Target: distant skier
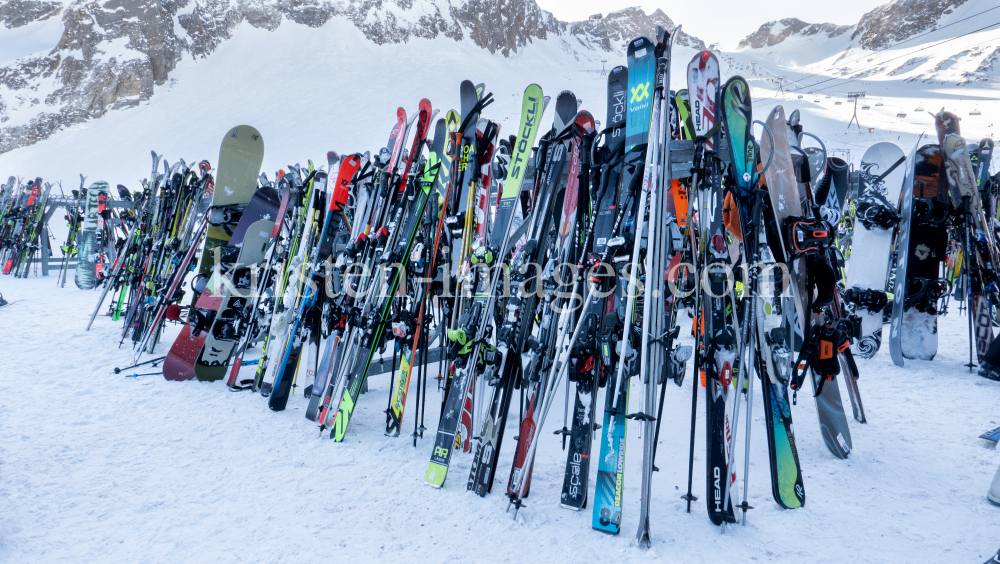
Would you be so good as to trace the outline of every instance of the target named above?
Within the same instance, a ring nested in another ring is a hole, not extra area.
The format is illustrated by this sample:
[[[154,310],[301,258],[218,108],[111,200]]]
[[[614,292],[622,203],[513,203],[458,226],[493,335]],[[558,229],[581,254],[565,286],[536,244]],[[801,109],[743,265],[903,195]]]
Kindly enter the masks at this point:
[[[1,292],[0,295],[0,307],[1,307],[8,304],[8,303],[3,297]]]

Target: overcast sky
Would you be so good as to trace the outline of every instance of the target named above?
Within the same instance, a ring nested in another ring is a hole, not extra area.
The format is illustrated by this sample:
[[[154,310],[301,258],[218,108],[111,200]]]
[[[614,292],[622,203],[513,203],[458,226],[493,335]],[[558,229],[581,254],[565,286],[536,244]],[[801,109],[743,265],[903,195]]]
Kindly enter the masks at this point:
[[[786,0],[756,0],[752,2],[745,0],[674,1],[654,0],[648,3],[638,0],[536,0],[541,7],[564,21],[582,20],[593,14],[600,13],[604,14],[630,6],[641,6],[648,14],[659,7],[677,24],[682,25],[684,30],[709,44],[719,42],[723,48],[734,49],[741,38],[757,30],[760,25],[769,21],[792,17],[811,23],[833,23],[841,25],[852,25],[857,23],[862,15],[890,0],[839,0],[835,2],[790,2]]]

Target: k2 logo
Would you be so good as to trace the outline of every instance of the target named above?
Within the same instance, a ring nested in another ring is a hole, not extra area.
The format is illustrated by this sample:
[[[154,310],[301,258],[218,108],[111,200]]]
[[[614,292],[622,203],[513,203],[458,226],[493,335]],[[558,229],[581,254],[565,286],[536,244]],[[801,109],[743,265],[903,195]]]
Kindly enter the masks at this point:
[[[635,103],[640,102],[650,96],[649,91],[649,82],[639,84],[634,88],[630,88],[631,92],[630,103]]]

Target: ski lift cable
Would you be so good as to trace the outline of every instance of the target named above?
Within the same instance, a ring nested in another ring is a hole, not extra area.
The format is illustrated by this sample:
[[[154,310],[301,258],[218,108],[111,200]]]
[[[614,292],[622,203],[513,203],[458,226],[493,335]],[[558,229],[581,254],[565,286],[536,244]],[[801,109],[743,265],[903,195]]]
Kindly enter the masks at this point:
[[[976,17],[993,10],[1000,9],[1000,5],[987,9],[973,15],[951,23],[941,27],[930,30],[903,40],[890,47],[895,47],[922,37]],[[831,67],[821,72],[828,72],[842,65],[856,62],[868,57],[870,55],[864,55],[851,61],[848,61]],[[814,76],[818,76],[823,73],[816,73],[800,78],[801,81]],[[888,48],[872,53],[878,53],[890,49]]]
[[[810,92],[818,92],[845,85],[854,82],[862,81],[862,78],[841,79],[836,77],[832,77],[806,86],[787,90],[788,93],[797,92],[805,88],[812,87],[827,82],[835,80],[844,80],[844,82],[815,89]],[[863,73],[883,65],[879,64],[871,67],[856,71],[856,74]],[[971,46],[972,47],[996,41],[996,37]],[[1000,25],[1000,21],[991,25],[969,33],[975,33],[984,29]],[[902,55],[882,62],[883,64],[909,55]],[[928,46],[921,49],[922,50],[933,47],[941,43]],[[946,40],[949,41],[960,38],[961,36]],[[775,103],[782,101],[776,100]],[[773,96],[766,99],[774,98]],[[909,54],[918,52],[919,50]]]
[[[856,71],[856,73],[862,73],[882,66],[886,63],[906,57],[910,56],[921,51],[929,49],[951,41],[989,29],[1000,25],[1000,21],[994,23],[972,31],[923,47],[909,53],[903,54],[880,62],[867,68]],[[801,87],[792,92],[806,88],[810,88],[834,80],[840,80],[836,77],[831,77],[809,85]],[[990,42],[985,40],[983,43]],[[852,81],[859,79],[850,79]]]

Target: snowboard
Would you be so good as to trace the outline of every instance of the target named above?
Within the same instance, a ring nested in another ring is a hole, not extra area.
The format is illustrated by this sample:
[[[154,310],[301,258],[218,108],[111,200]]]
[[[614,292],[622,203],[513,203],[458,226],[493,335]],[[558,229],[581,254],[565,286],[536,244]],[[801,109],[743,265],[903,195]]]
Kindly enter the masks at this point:
[[[800,334],[804,332],[807,317],[805,313],[805,281],[803,260],[799,258],[789,261],[785,260],[787,243],[782,228],[787,217],[804,215],[797,184],[792,159],[786,119],[783,107],[779,105],[770,111],[766,123],[773,136],[773,149],[770,143],[761,142],[761,161],[771,163],[764,172],[775,222],[778,227],[780,256],[775,256],[776,262],[785,262],[788,266],[790,280],[789,285],[793,295],[792,302],[799,325],[798,329]]]
[[[815,184],[815,201],[819,205],[835,211],[837,215],[841,214],[848,199],[850,188],[848,177],[850,172],[848,163],[839,157],[827,157],[825,165],[825,171],[817,183],[817,176],[812,177]]]
[[[898,337],[893,344],[899,349],[900,357],[892,359],[902,367],[902,358],[932,360],[936,354],[938,345],[937,324],[938,300],[947,291],[947,283],[940,278],[941,263],[945,260],[948,240],[947,223],[949,202],[947,180],[943,170],[944,160],[939,145],[924,145],[915,154],[912,165],[912,183],[904,188],[900,229],[900,240],[897,246],[899,255],[906,258],[897,267],[892,324],[899,324]]]
[[[106,199],[110,190],[107,182],[99,181],[91,185],[87,192],[87,199],[83,223],[78,238],[78,261],[75,276],[75,282],[78,288],[85,290],[94,289],[97,285],[97,270],[100,257],[103,252],[101,241],[101,219],[99,207],[102,199]]]
[[[795,439],[788,389],[792,359],[790,336],[791,332],[790,322],[784,312],[790,304],[790,299],[781,297],[774,289],[778,287],[776,281],[770,279],[771,292],[761,292],[755,311],[757,317],[758,347],[756,354],[757,372],[760,377],[768,443],[773,499],[784,508],[789,509],[803,506],[805,502],[803,479]],[[774,262],[769,250],[764,252],[761,260],[762,266]],[[768,274],[773,277],[773,270]]]
[[[250,126],[241,125],[229,130],[222,140],[211,205],[208,209],[209,222],[195,285],[199,287],[193,298],[193,306],[188,315],[188,324],[182,329],[164,360],[164,377],[168,380],[188,380],[195,377],[195,365],[201,353],[214,319],[214,312],[218,311],[224,298],[221,278],[214,272],[216,247],[229,244],[244,207],[252,198],[255,192],[264,150],[263,140],[258,131]],[[212,320],[201,316],[199,312],[211,312]],[[241,232],[246,233],[248,226]]]
[[[879,350],[882,339],[883,311],[887,301],[884,291],[888,277],[892,243],[893,229],[898,222],[897,204],[905,175],[905,154],[893,143],[878,143],[867,150],[862,158],[860,166],[860,184],[851,257],[847,267],[846,286],[848,299],[854,302],[862,323],[862,334],[858,336],[852,348],[854,353],[862,358],[871,358]]]
[[[206,337],[203,348],[194,365],[196,376],[201,381],[217,381],[225,377],[230,359],[240,336],[236,328],[251,297],[250,293],[259,290],[252,288],[250,267],[263,259],[265,248],[271,239],[281,198],[273,187],[261,187],[254,195],[246,207],[226,247],[239,249],[236,262],[228,266],[228,272],[221,272],[221,287],[214,290],[222,293],[222,300]]]
[[[163,375],[166,380],[175,381],[184,381],[193,379],[195,375],[194,365],[203,348],[207,335],[208,327],[203,323],[198,323],[198,316],[192,317],[189,312],[188,323],[184,325],[165,357],[163,363]],[[215,279],[210,279],[204,290],[199,296],[194,306],[194,310],[214,311],[218,310],[223,300],[222,293],[217,293],[219,284]]]
[[[216,246],[228,244],[238,220],[239,213],[252,197],[256,190],[257,182],[264,153],[264,143],[261,135],[255,128],[245,125],[240,125],[228,131],[221,144],[211,207],[208,212],[211,218],[199,266],[199,274],[206,279],[210,276],[213,265],[213,251]]]
[[[749,88],[744,80],[733,77],[724,89],[723,115],[726,121],[730,144],[734,155],[744,155],[743,159],[733,158],[734,176],[742,177],[740,199],[747,204],[742,208],[741,215],[744,238],[755,232],[752,221],[761,222],[756,229],[758,241],[744,240],[748,256],[754,256],[748,249],[756,243],[758,250],[755,260],[759,268],[757,293],[752,311],[756,318],[756,347],[751,353],[761,384],[773,498],[782,507],[788,509],[801,507],[805,502],[804,486],[794,433],[788,390],[791,374],[791,328],[784,312],[792,303],[790,298],[783,297],[780,288],[782,278],[776,271],[774,255],[769,245],[764,224],[768,219],[765,203],[760,210],[762,217],[754,218],[754,195],[748,191],[756,183],[754,147],[749,129],[751,104]]]

